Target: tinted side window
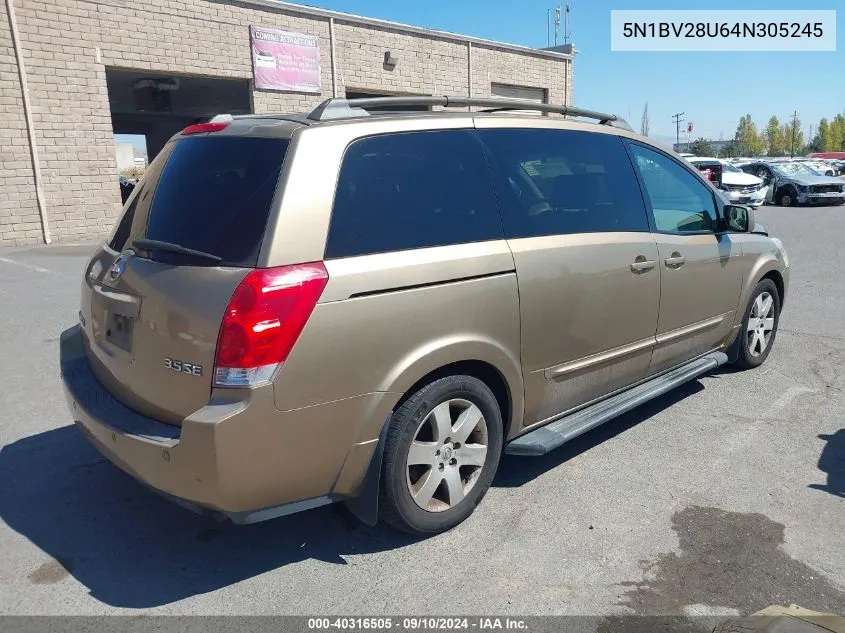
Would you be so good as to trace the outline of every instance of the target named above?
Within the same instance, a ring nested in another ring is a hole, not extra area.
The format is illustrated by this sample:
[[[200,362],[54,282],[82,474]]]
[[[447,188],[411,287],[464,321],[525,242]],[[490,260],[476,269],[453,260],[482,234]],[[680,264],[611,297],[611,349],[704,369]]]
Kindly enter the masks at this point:
[[[714,199],[711,190],[683,167],[667,156],[637,144],[631,144],[631,148],[644,183],[651,206],[655,225],[658,231],[680,233],[712,231],[717,218]]]
[[[495,167],[497,190],[502,202],[506,236],[511,237],[527,237],[557,234],[626,231],[648,231],[647,215],[633,168],[621,140],[615,136],[581,131],[533,129],[492,129],[479,131],[480,136],[492,154]]]
[[[502,237],[501,222],[482,147],[471,130],[451,130],[394,134],[364,138],[353,142],[346,151],[340,172],[326,249],[326,258],[336,258],[436,246],[483,241]]]

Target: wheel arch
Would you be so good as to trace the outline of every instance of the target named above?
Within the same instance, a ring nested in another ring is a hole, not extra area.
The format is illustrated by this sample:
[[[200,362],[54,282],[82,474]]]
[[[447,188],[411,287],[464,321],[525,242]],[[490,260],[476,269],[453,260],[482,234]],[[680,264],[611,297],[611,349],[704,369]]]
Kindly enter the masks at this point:
[[[778,203],[780,198],[783,193],[787,191],[797,199],[798,192],[796,186],[791,183],[784,183],[777,187],[773,196],[775,203]]]
[[[415,382],[402,396],[396,404],[394,410],[421,388],[441,378],[452,375],[466,375],[474,377],[480,380],[488,386],[495,396],[502,415],[503,427],[503,437],[507,439],[511,428],[513,428],[514,410],[514,399],[511,388],[504,376],[498,368],[488,362],[479,360],[464,360],[450,363],[428,373]]]
[[[426,384],[442,376],[463,373],[477,377],[490,387],[499,402],[503,420],[505,440],[509,439],[509,430],[521,428],[524,409],[524,390],[522,373],[517,354],[497,341],[471,334],[459,334],[430,342],[407,353],[385,378],[381,387],[382,391],[398,394],[394,409],[417,390]]]
[[[780,307],[782,311],[785,299],[785,282],[782,273],[776,269],[772,269],[762,275],[758,283],[764,279],[771,279],[777,288]]]

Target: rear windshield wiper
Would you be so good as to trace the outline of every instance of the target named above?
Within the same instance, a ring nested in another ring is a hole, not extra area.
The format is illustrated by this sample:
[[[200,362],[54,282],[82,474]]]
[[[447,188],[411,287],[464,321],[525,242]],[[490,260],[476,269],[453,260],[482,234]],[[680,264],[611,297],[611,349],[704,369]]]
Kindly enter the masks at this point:
[[[132,246],[138,249],[149,251],[161,251],[192,256],[205,259],[216,262],[222,261],[221,257],[206,252],[193,249],[169,242],[151,239],[141,238],[133,241]]]

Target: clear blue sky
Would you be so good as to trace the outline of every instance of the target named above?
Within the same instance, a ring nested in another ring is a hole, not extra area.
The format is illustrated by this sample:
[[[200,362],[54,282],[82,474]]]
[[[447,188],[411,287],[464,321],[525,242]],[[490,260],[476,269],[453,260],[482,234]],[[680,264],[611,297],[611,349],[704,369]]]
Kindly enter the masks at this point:
[[[845,2],[838,0],[709,0],[705,3],[680,3],[676,0],[571,0],[572,41],[579,52],[575,59],[574,102],[579,106],[616,113],[628,119],[634,129],[639,129],[644,102],[648,102],[652,137],[674,141],[675,130],[671,114],[684,111],[686,119],[695,123],[693,138],[701,136],[717,139],[733,137],[740,116],[750,113],[760,129],[773,114],[783,121],[797,109],[805,133],[822,118],[845,112]],[[610,9],[677,9],[681,8],[717,9],[837,9],[837,52],[754,53],[639,53],[610,51]],[[555,6],[557,0],[310,0],[310,5],[533,47],[546,46],[546,10]]]

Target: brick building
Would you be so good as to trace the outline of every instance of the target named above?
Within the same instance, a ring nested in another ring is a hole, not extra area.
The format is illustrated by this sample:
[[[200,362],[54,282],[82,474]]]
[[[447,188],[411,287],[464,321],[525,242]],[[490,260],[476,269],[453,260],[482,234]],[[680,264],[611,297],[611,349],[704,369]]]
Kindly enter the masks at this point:
[[[304,111],[331,97],[389,94],[435,94],[485,96],[514,96],[570,105],[572,101],[572,49],[539,50],[269,0],[3,0],[0,9],[0,246],[87,239],[107,234],[121,207],[114,134],[136,134],[145,139],[150,161],[173,132],[220,112]],[[319,87],[306,90],[257,89],[251,31],[253,25],[305,36],[320,64],[312,70]]]

